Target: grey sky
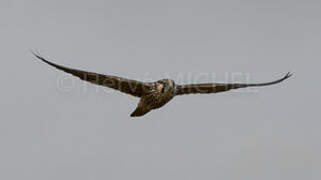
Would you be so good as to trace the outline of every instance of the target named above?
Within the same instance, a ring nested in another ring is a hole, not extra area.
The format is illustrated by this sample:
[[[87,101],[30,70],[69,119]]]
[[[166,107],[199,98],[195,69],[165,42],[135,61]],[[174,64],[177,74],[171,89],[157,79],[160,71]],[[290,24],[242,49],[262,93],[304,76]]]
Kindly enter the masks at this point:
[[[192,180],[196,179],[281,180],[317,180],[321,178],[320,104],[320,50],[321,44],[320,1],[306,0],[232,1],[176,0],[167,1],[139,0],[88,0],[0,0],[1,59],[0,132],[0,179],[30,179],[34,180],[53,179],[80,180],[97,179],[120,180],[127,179],[144,180],[155,179]],[[225,74],[241,73],[240,81],[248,80],[258,82],[273,80],[282,76],[288,71],[294,72],[294,76],[281,84],[264,88],[207,95],[191,95],[176,97],[162,109],[153,111],[141,118],[132,120],[129,116],[139,99],[114,91],[97,91],[96,86],[85,84],[74,78],[76,85],[67,92],[61,90],[57,83],[60,77],[70,77],[38,61],[30,54],[29,49],[36,49],[44,56],[57,63],[76,68],[135,79],[156,80],[168,76],[174,80],[181,75],[187,80],[189,74],[199,82],[205,82],[212,79],[198,78],[201,74],[215,74],[215,81],[225,81]]]

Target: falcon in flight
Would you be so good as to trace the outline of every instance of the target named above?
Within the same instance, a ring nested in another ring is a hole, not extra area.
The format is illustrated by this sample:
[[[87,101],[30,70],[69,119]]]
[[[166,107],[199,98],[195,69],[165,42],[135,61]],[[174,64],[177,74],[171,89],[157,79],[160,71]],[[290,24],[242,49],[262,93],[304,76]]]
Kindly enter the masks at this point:
[[[82,80],[99,85],[111,88],[136,97],[140,98],[137,108],[132,112],[130,116],[133,117],[142,116],[154,109],[160,108],[170,101],[174,97],[178,95],[191,94],[202,94],[215,93],[227,91],[233,89],[250,87],[259,86],[266,86],[276,84],[281,82],[288,78],[293,74],[287,73],[284,77],[274,81],[263,83],[255,83],[251,84],[243,83],[214,83],[192,84],[181,85],[177,84],[171,79],[165,79],[159,80],[155,82],[143,82],[137,81],[115,76],[101,74],[79,70],[62,66],[51,62],[42,57],[36,53],[32,52],[37,58],[46,63],[56,68],[72,75],[76,76]]]

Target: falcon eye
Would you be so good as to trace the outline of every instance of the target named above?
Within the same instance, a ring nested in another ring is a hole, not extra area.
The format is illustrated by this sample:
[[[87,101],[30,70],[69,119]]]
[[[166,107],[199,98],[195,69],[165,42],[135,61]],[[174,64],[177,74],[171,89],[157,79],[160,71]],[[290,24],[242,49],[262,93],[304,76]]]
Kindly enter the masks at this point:
[[[165,88],[163,87],[161,91],[161,93],[164,93],[165,92]]]

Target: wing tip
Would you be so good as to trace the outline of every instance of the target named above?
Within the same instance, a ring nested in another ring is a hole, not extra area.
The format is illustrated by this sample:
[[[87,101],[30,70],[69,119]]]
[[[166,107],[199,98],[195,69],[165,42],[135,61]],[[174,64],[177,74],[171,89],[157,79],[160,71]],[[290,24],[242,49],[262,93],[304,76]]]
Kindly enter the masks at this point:
[[[42,59],[44,58],[41,57],[39,52],[37,51],[35,51],[31,49],[29,50],[31,54],[32,54],[39,59],[43,60]]]
[[[63,67],[54,63],[51,62],[47,60],[43,57],[42,57],[38,51],[34,52],[36,51],[30,50],[31,53],[38,59],[42,61],[47,64],[59,69],[62,69]]]
[[[264,83],[261,85],[269,85],[276,84],[282,82],[287,79],[291,77],[293,74],[293,73],[289,71],[285,76],[275,81],[268,83]]]
[[[37,58],[40,60],[45,61],[43,62],[49,63],[49,61],[48,61],[44,58],[41,56],[39,52],[36,52],[32,50],[30,50],[30,54],[31,53]]]
[[[290,78],[292,75],[293,77],[293,73],[289,71],[283,78],[283,80]]]

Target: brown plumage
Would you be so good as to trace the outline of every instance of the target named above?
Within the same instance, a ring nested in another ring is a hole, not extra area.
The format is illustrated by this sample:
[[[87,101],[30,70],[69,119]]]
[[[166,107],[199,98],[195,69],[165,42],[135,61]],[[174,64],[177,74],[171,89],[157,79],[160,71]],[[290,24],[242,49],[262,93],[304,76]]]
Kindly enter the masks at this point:
[[[227,91],[233,89],[257,86],[266,86],[276,84],[281,82],[288,78],[293,74],[288,73],[282,78],[271,82],[263,83],[248,84],[240,83],[212,83],[196,84],[180,85],[176,85],[174,81],[169,79],[164,79],[154,82],[142,82],[134,80],[127,79],[115,76],[105,75],[70,68],[66,67],[53,63],[49,61],[37,54],[32,52],[37,58],[50,65],[56,68],[65,72],[73,75],[85,81],[118,90],[124,93],[132,95],[140,98],[140,100],[137,107],[131,115],[133,117],[139,116],[143,116],[151,110],[159,108],[163,106],[172,99],[176,95],[192,94],[201,93],[199,94],[210,93],[215,93]]]

